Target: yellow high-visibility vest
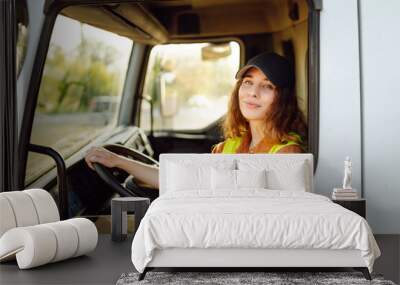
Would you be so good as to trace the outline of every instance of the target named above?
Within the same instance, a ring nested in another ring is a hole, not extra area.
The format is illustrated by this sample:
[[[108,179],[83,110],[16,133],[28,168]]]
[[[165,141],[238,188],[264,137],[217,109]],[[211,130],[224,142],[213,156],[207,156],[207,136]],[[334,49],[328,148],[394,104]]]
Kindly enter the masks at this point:
[[[235,154],[242,141],[242,137],[233,137],[235,138],[230,138],[225,141],[222,153],[227,154]],[[289,134],[296,137],[298,141],[288,140],[281,144],[276,144],[272,146],[268,152],[268,154],[274,154],[278,152],[284,147],[291,145],[299,145],[299,141],[301,143],[302,141],[301,136],[293,132],[290,132]]]

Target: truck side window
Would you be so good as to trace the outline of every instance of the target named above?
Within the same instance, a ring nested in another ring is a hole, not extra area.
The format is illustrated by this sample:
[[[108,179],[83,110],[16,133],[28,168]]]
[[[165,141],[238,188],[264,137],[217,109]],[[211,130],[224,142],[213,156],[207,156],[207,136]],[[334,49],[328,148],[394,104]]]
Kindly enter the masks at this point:
[[[57,151],[66,159],[78,151],[101,134],[107,129],[115,127],[123,87],[133,44],[132,40],[104,30],[88,25],[67,17],[59,15],[56,20],[51,39],[42,77],[37,103],[30,142],[34,144],[42,145],[51,147]],[[55,167],[54,162],[49,157],[30,152],[28,157],[25,184],[29,185],[42,175]]]
[[[27,49],[28,35],[29,18],[26,0],[19,0],[15,2],[16,4],[17,29],[16,55],[16,66],[17,76],[20,73],[25,57]]]

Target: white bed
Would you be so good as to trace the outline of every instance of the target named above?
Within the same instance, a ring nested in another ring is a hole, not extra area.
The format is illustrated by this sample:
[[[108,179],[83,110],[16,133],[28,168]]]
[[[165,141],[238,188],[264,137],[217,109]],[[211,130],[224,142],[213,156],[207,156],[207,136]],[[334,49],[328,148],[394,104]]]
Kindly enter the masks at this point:
[[[311,154],[272,155],[254,154],[227,155],[205,154],[165,154],[160,156],[160,197],[153,202],[141,223],[132,243],[132,261],[136,269],[144,275],[149,268],[160,267],[346,267],[361,268],[367,279],[372,271],[374,260],[381,254],[366,220],[354,213],[334,203],[324,196],[313,194],[313,159]]]

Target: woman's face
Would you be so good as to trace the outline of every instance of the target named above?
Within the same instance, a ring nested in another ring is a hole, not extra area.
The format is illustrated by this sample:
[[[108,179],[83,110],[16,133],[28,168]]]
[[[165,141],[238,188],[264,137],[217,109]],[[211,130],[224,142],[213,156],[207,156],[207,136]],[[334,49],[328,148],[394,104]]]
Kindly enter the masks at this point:
[[[238,92],[239,96],[239,106],[242,114],[248,121],[255,120],[265,120],[268,110],[276,95],[276,88],[261,71],[257,68],[250,68],[246,73],[244,77],[241,85]]]

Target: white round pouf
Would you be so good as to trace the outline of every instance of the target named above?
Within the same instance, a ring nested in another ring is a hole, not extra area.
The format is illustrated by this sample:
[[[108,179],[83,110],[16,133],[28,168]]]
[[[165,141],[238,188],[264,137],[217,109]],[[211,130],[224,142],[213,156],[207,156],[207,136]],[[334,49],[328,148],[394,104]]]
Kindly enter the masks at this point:
[[[75,218],[63,221],[59,221],[60,217],[58,211],[57,206],[52,197],[47,191],[40,189],[29,189],[31,190],[6,192],[0,193],[0,262],[8,260],[16,259],[20,269],[26,269],[86,254],[96,248],[98,240],[98,233],[94,223],[85,218]]]
[[[10,203],[6,197],[3,197],[0,193],[0,237],[6,232],[11,229],[17,227],[16,222],[13,210]]]
[[[48,228],[37,226],[15,228],[8,231],[4,234],[0,240],[0,257],[3,258],[11,255],[16,255],[17,262],[20,269],[26,269],[42,265],[51,262],[55,255],[57,250],[57,242],[55,234]]]
[[[76,230],[78,234],[79,241],[78,242],[78,248],[74,256],[75,257],[85,254],[95,249],[97,245],[98,239],[98,234],[97,229],[94,224],[94,223],[89,220],[85,218],[75,218],[64,221],[71,224]]]
[[[28,195],[22,191],[14,191],[10,192],[4,192],[0,194],[8,200],[13,210],[15,216],[16,224],[19,227],[30,226],[35,225],[39,223],[38,218],[35,207],[32,200],[29,195]]]
[[[50,193],[44,190],[40,189],[30,189],[28,190],[24,190],[23,192],[30,196],[34,204],[39,220],[39,224],[55,222],[60,220],[59,212],[56,204],[53,198]]]
[[[77,233],[71,224],[64,221],[60,221],[62,222],[57,222],[45,224],[41,225],[50,229],[54,232],[57,242],[57,250],[56,254],[51,262],[55,262],[73,257],[78,249],[78,242],[79,238]]]

